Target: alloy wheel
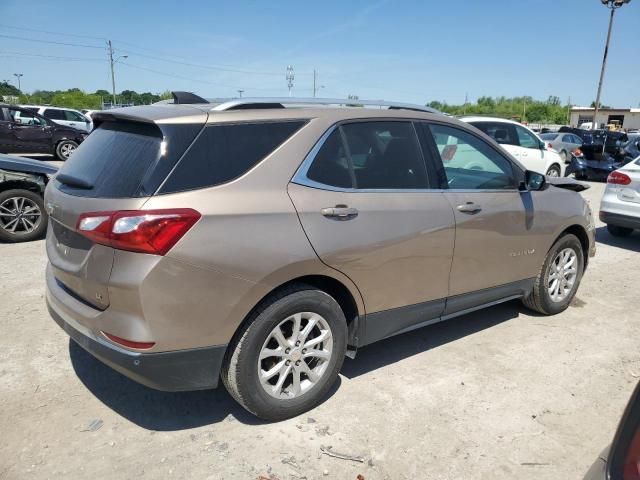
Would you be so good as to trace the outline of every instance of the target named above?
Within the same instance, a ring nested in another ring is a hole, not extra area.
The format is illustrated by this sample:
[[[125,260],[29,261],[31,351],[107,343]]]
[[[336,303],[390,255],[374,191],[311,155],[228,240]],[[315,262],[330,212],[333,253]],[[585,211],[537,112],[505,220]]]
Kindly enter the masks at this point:
[[[333,337],[331,329],[328,323],[321,315],[311,312],[300,312],[286,318],[275,327],[268,336],[261,349],[257,365],[260,384],[269,395],[278,399],[290,399],[299,397],[315,387],[326,372],[333,353]]]
[[[42,213],[38,205],[31,199],[24,197],[11,197],[0,203],[0,228],[12,234],[24,234],[33,232],[38,226],[41,221]]]
[[[560,302],[564,300],[568,297],[572,290],[578,275],[578,257],[575,251],[571,248],[565,248],[559,252],[549,266],[547,274],[547,283],[549,296],[553,302]]]

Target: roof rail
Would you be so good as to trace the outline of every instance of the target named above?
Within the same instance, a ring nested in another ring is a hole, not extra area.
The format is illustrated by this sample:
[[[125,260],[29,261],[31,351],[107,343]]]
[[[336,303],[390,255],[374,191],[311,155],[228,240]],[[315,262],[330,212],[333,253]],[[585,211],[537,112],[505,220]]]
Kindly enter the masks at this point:
[[[316,106],[335,106],[358,107],[385,107],[389,109],[396,109],[409,110],[432,113],[442,113],[429,107],[413,104],[386,101],[380,100],[342,99],[320,98],[297,98],[293,97],[271,98],[250,98],[246,97],[226,101],[212,107],[211,111],[222,111],[246,109],[264,109],[293,107]]]

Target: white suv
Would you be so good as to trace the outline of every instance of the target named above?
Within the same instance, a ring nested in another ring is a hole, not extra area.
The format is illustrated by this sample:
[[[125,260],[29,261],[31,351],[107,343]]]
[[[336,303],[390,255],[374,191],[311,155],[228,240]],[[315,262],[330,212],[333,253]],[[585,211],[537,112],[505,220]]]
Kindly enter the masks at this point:
[[[524,167],[530,170],[545,174],[550,177],[561,177],[565,175],[565,163],[556,151],[547,149],[546,145],[534,132],[517,122],[501,118],[477,116],[467,116],[459,119],[471,124],[491,137],[518,160]]]
[[[59,124],[71,127],[89,133],[93,128],[93,124],[90,118],[77,110],[66,108],[46,106],[26,105],[21,105],[20,107],[41,115]]]

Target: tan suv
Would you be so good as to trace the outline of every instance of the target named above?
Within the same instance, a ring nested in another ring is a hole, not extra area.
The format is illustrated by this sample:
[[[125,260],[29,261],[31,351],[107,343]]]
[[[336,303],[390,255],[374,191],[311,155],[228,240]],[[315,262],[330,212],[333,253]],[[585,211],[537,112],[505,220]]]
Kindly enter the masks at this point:
[[[46,190],[45,202],[50,218],[47,240],[47,301],[52,317],[79,345],[121,373],[152,388],[174,391],[215,388],[220,376],[233,397],[248,410],[265,419],[281,419],[300,414],[320,402],[336,379],[345,356],[378,340],[511,299],[522,298],[527,306],[547,315],[564,311],[577,290],[589,256],[594,254],[594,228],[589,207],[576,191],[580,184],[527,171],[488,136],[468,124],[418,106],[359,101],[359,106],[340,105],[344,100],[327,101],[242,99],[214,105],[191,95],[176,92],[174,104],[118,109],[94,114],[95,130],[69,159]]]

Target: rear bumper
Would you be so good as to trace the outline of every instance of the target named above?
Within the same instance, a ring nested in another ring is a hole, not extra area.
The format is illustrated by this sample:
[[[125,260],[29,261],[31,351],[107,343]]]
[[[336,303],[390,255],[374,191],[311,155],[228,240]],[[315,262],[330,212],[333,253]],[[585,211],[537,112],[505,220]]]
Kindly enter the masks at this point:
[[[602,222],[606,224],[610,224],[616,226],[635,229],[640,229],[640,217],[633,216],[607,212],[601,210],[599,213],[599,217]]]
[[[176,351],[152,353],[147,354],[125,350],[98,338],[94,338],[80,331],[66,321],[56,309],[50,298],[50,292],[47,292],[47,306],[50,314],[59,326],[80,346],[100,361],[129,378],[139,383],[151,388],[164,391],[184,391],[216,388],[226,349],[226,345]]]

